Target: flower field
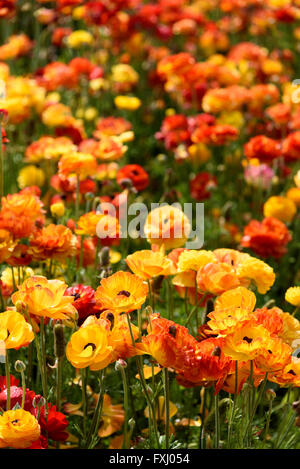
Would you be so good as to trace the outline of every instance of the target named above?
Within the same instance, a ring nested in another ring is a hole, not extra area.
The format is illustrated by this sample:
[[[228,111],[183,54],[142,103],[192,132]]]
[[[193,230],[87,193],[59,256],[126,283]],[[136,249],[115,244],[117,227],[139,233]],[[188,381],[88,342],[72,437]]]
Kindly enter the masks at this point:
[[[0,443],[0,449],[147,449],[168,450],[237,449],[300,449],[300,4],[300,0],[0,0]]]

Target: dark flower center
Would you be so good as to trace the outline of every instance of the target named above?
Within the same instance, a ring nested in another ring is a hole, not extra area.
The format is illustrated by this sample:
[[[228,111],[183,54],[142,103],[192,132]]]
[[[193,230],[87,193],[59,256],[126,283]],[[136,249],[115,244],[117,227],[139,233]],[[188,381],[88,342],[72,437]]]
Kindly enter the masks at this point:
[[[242,338],[244,339],[243,340],[250,344],[250,343],[254,340],[246,336]]]
[[[106,318],[110,321],[111,325],[111,330],[114,326],[114,317],[113,312],[112,314],[111,312],[107,314]]]
[[[125,290],[122,290],[116,295],[120,296],[120,295],[128,297],[130,296],[130,292],[129,292]]]
[[[16,419],[12,421],[12,424],[15,425],[19,422],[19,419]]]
[[[93,351],[96,349],[96,345],[93,343],[89,343],[85,345],[84,350],[88,347],[91,346]]]
[[[73,296],[75,301],[79,299],[80,298],[80,294],[78,293],[76,293],[71,296]]]
[[[216,346],[213,350],[211,355],[214,356],[220,357],[221,355],[221,348],[218,346]]]
[[[175,325],[171,325],[169,328],[169,334],[175,338],[176,336],[176,331],[177,333],[176,327]]]

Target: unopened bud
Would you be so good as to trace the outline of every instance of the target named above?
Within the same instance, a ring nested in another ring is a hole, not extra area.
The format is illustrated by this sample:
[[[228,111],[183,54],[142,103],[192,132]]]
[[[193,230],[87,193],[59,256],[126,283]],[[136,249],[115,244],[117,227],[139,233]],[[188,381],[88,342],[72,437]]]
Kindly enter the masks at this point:
[[[120,180],[120,186],[125,189],[131,189],[132,187],[132,180],[128,178],[122,178],[124,179]]]
[[[121,369],[125,369],[127,367],[127,363],[122,359],[120,359],[116,361],[115,365],[115,369],[116,371],[120,371]]]
[[[110,261],[110,251],[108,247],[103,247],[100,252],[100,261],[101,267],[105,267],[109,265]]]
[[[265,396],[268,401],[272,401],[276,398],[276,394],[274,390],[272,389],[267,389],[265,395]]]
[[[60,358],[64,357],[65,351],[64,332],[64,326],[61,324],[56,324],[54,327],[54,351],[56,358]]]
[[[15,305],[17,312],[22,313],[23,313],[24,309],[24,305],[22,301],[20,300],[18,300],[15,304]]]
[[[128,422],[128,425],[131,432],[133,431],[135,424],[135,420],[132,418],[130,418]]]
[[[144,310],[144,311],[147,316],[151,316],[153,314],[153,310],[151,306],[147,306]]]
[[[20,373],[24,372],[26,370],[26,366],[24,362],[20,360],[17,360],[15,363],[15,370]]]

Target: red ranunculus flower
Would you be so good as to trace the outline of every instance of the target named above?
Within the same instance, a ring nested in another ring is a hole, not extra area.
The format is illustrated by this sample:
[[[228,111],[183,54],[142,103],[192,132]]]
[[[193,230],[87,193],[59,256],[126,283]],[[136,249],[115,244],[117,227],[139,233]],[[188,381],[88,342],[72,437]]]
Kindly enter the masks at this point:
[[[148,174],[140,165],[136,164],[129,164],[120,169],[117,173],[117,181],[120,185],[123,179],[130,179],[134,188],[138,191],[144,190],[148,186],[149,182],[149,178]]]
[[[242,246],[252,249],[258,255],[266,258],[269,257],[280,258],[286,251],[286,246],[291,239],[291,236],[285,224],[273,217],[267,217],[261,222],[253,220],[244,228],[244,235],[242,239]]]
[[[211,195],[209,189],[216,187],[217,183],[216,177],[207,172],[201,172],[196,175],[190,182],[190,188],[191,194],[194,199],[199,201],[209,199]]]

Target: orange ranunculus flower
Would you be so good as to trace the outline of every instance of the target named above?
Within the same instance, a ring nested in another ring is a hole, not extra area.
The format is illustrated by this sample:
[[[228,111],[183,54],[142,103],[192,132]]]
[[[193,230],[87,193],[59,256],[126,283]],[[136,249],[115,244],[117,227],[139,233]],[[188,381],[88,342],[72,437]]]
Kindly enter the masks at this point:
[[[96,236],[96,231],[97,225],[102,217],[103,217],[103,214],[93,211],[91,212],[86,213],[80,217],[77,224],[77,228],[76,233],[80,235],[83,235]]]
[[[112,404],[110,396],[108,394],[104,394],[103,405],[102,409],[100,429],[99,428],[98,434],[100,438],[105,438],[118,431],[121,430],[122,426],[124,422],[125,414],[122,404]],[[92,396],[96,399],[97,395]]]
[[[226,263],[209,263],[198,270],[197,275],[197,284],[200,290],[204,292],[208,292],[213,294],[218,295],[226,291],[239,286],[240,282],[236,273],[233,267]]]
[[[246,361],[254,359],[265,350],[268,350],[268,346],[270,345],[271,337],[269,331],[261,325],[257,324],[254,319],[250,319],[246,322],[243,322],[234,329],[230,334],[226,335],[224,339],[223,350],[225,355],[229,356],[234,360],[239,360]]]
[[[269,309],[266,307],[254,310],[253,316],[258,324],[262,325],[270,332],[271,336],[276,337],[280,336],[281,333],[283,333],[283,323],[282,312],[279,308],[275,307]]]
[[[25,156],[25,161],[33,163],[37,163],[43,160],[56,160],[66,153],[70,153],[75,151],[76,147],[72,141],[67,137],[57,137],[43,136],[36,141],[32,142],[26,149]]]
[[[121,142],[121,137],[113,136],[103,136],[100,141],[95,143],[93,147],[92,154],[98,159],[102,161],[114,161],[118,160],[123,157],[126,152],[128,147]]]
[[[300,358],[292,356],[290,361],[284,368],[269,375],[269,380],[278,384],[282,387],[289,387],[287,386],[296,387],[300,387]]]
[[[64,296],[67,286],[63,281],[57,280],[49,280],[42,276],[32,276],[24,281],[18,288],[18,289],[11,297],[12,301],[15,305],[20,301],[27,309],[29,314],[54,319],[68,320],[69,318],[74,319],[77,314],[77,310],[72,304],[74,301],[74,297],[70,296]]]
[[[136,309],[139,309],[146,300],[148,289],[147,285],[137,276],[128,272],[119,271],[107,278],[102,279],[100,286],[97,289],[95,293],[95,298],[97,303],[101,308],[110,310],[119,313],[128,313]]]
[[[190,222],[187,217],[179,208],[168,205],[164,205],[153,210],[149,213],[144,226],[144,231],[148,241],[152,244],[164,245],[166,249],[169,249],[183,246],[188,238],[191,230]]]
[[[297,211],[297,207],[294,202],[294,201],[286,197],[280,196],[273,196],[268,199],[264,205],[264,213],[265,217],[273,217],[278,219],[283,222],[291,222],[293,219]]]
[[[113,356],[113,350],[109,343],[109,331],[105,328],[103,324],[98,323],[91,325],[83,325],[79,330],[72,334],[71,338],[68,344],[67,343],[66,354],[67,358],[75,368],[85,368],[89,366],[94,371],[106,368],[111,363]]]
[[[4,229],[10,232],[14,239],[20,239],[24,237],[28,237],[36,229],[36,225],[42,225],[44,222],[44,216],[43,205],[39,198],[28,189],[22,191],[2,198],[0,214],[0,229]]]
[[[0,448],[9,448],[22,449],[30,447],[32,443],[39,439],[40,435],[40,426],[36,418],[29,412],[22,409],[18,409],[14,410],[9,410],[0,415]]]
[[[10,232],[4,229],[0,229],[0,263],[3,263],[6,259],[10,257],[17,243],[13,241]]]
[[[27,346],[34,338],[34,334],[31,325],[27,323],[23,315],[13,310],[0,313],[0,341],[3,341],[6,349],[19,349],[20,347]]]
[[[253,311],[256,303],[256,298],[254,293],[243,286],[240,286],[236,288],[223,293],[222,295],[217,298],[215,302],[215,306],[214,311],[220,311],[235,308],[239,308],[247,310],[251,313]]]
[[[97,165],[96,158],[92,155],[87,153],[75,152],[71,152],[63,155],[60,159],[58,164],[59,174],[67,177],[72,174],[75,174],[83,179],[96,173],[97,169]]]
[[[207,323],[211,330],[220,334],[225,335],[232,332],[238,324],[242,324],[242,321],[247,321],[251,316],[255,306],[256,300],[254,293],[241,286],[234,289],[229,290],[220,295],[215,302],[214,311],[208,315],[210,321]]]
[[[155,252],[151,250],[141,250],[127,256],[126,260],[127,266],[131,269],[133,273],[137,275],[144,280],[147,280],[160,275],[170,275],[172,271],[173,264],[171,260],[166,257],[163,252],[159,251]]]
[[[265,372],[274,372],[282,370],[287,364],[291,361],[292,351],[291,347],[278,338],[272,338],[268,342],[268,347],[261,349],[255,359],[255,362],[259,369]]]
[[[41,260],[52,259],[63,260],[74,255],[76,251],[76,237],[71,230],[63,225],[50,224],[35,233],[35,234],[30,240],[30,247],[29,252],[33,257],[34,259]]]
[[[194,337],[190,335],[188,329],[171,321],[161,317],[159,314],[153,314],[150,319],[150,323],[147,330],[149,335],[143,337],[142,342],[144,352],[151,355],[161,366],[174,368],[176,370],[181,370],[183,365],[185,353],[193,352],[198,343]]]

